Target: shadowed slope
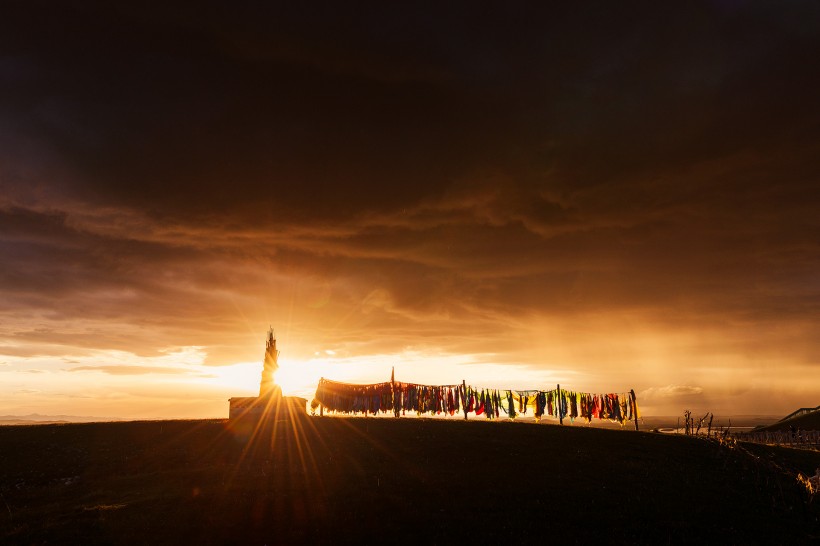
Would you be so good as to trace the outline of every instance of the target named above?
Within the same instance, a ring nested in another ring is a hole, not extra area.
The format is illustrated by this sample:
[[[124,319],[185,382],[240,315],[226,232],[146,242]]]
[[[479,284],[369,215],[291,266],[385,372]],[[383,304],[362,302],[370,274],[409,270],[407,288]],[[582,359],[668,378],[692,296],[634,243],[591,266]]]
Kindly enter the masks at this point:
[[[808,543],[818,538],[818,506],[803,503],[805,496],[788,476],[750,460],[749,455],[701,440],[677,436],[531,424],[400,419],[304,418],[258,431],[251,443],[238,442],[223,421],[179,421],[0,427],[0,539],[10,543],[294,543],[347,543],[366,539],[405,542],[446,543],[465,538],[521,539],[540,536],[572,543],[604,538],[611,543],[684,543],[725,540],[734,543]],[[762,450],[783,468],[810,473],[820,462],[820,453]]]
[[[820,409],[809,413],[786,419],[758,429],[762,431],[769,431],[790,430],[790,427],[794,427],[794,429],[809,430],[820,430]]]

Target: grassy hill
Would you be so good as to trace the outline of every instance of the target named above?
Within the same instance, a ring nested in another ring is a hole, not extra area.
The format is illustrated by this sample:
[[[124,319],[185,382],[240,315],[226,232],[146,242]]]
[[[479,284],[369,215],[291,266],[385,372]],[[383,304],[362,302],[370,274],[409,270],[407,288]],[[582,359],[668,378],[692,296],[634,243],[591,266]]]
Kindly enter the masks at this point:
[[[734,544],[816,544],[820,537],[820,498],[809,504],[790,472],[812,473],[820,463],[820,453],[753,446],[747,452],[684,436],[504,422],[473,422],[414,419],[348,419],[324,417],[282,423],[249,439],[230,430],[225,421],[163,421],[0,427],[0,544],[290,544],[405,543],[444,544],[497,540],[517,544],[533,539],[562,543],[651,544],[725,543]]]
[[[762,431],[771,431],[790,430],[790,427],[794,427],[794,429],[807,430],[820,430],[820,411],[814,411],[814,412],[802,415],[778,422],[758,429]]]

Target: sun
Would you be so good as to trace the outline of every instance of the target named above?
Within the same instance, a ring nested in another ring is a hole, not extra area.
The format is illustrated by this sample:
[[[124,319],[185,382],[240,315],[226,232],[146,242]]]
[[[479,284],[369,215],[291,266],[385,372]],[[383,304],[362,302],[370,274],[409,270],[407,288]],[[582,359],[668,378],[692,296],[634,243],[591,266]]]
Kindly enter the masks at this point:
[[[274,373],[274,383],[280,387],[283,395],[309,397],[314,393],[319,380],[320,372],[308,363],[283,359],[279,359],[280,368]],[[243,392],[249,394],[259,392],[260,383],[263,366],[258,362],[246,362],[210,369],[209,368],[207,382],[236,390],[238,395]]]
[[[311,366],[304,362],[280,359],[280,367],[274,375],[274,382],[279,385],[284,395],[290,395],[306,397],[314,392],[319,381],[318,372]]]

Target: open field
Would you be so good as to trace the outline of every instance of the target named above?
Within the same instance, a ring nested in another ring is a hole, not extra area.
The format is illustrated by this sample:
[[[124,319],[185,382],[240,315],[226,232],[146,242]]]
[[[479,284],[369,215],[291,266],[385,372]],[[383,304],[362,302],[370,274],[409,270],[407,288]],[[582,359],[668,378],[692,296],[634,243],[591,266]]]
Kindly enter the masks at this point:
[[[576,543],[603,540],[608,544],[641,543],[811,544],[820,540],[820,499],[810,503],[790,473],[811,474],[820,464],[820,453],[758,446],[740,450],[689,437],[638,432],[504,422],[306,417],[293,423],[283,422],[252,437],[235,434],[223,420],[134,422],[0,427],[0,544],[143,544],[404,543],[447,544],[501,539],[514,544],[530,539]]]

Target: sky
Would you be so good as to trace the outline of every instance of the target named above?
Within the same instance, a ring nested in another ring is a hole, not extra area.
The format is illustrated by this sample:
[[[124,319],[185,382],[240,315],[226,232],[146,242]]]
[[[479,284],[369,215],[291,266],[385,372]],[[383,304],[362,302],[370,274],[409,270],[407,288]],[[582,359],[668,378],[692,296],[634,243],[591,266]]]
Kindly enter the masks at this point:
[[[5,1],[0,28],[0,414],[62,414],[128,418],[227,417],[227,398],[257,393],[267,328],[275,328],[282,364],[275,378],[286,393],[310,397],[320,377],[366,383],[386,381],[395,366],[397,380],[430,384],[469,383],[479,387],[619,392],[635,389],[644,414],[783,414],[820,403],[820,8],[816,2],[721,2],[447,3],[225,3],[49,2]]]

